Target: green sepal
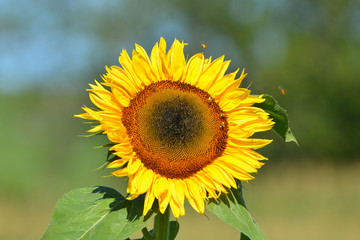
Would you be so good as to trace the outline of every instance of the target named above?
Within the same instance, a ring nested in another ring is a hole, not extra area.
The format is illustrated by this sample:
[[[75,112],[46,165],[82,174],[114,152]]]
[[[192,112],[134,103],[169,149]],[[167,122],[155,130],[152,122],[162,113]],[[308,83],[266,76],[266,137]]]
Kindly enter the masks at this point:
[[[227,194],[222,193],[218,199],[211,199],[207,202],[206,209],[210,211],[226,223],[234,227],[240,231],[242,235],[246,235],[247,239],[256,240],[263,240],[267,239],[258,226],[246,208],[244,200],[242,196],[242,189],[241,182],[237,180],[237,189],[231,188]]]
[[[180,225],[179,225],[178,221],[170,221],[169,226],[169,240],[174,240],[176,237],[179,231],[179,229]]]
[[[57,203],[50,223],[42,239],[108,239],[126,239],[138,232],[146,226],[153,217],[153,212],[151,211],[145,216],[142,215],[144,200],[144,196],[142,195],[131,201],[127,200],[119,193],[115,190],[107,187],[91,187],[81,188],[71,191],[60,198]]]
[[[108,143],[104,145],[93,147],[95,149],[106,147],[111,147],[117,144],[115,143],[109,142],[111,143]]]
[[[286,110],[281,107],[278,103],[272,96],[264,94],[262,97],[265,101],[261,103],[257,103],[252,106],[257,107],[262,109],[266,112],[268,113],[275,123],[275,124],[272,129],[275,133],[276,133],[286,142],[295,142],[298,146],[298,143],[290,128],[289,124],[288,115],[286,112]]]
[[[106,158],[106,162],[109,163],[113,162],[114,161],[120,159],[120,157],[114,154],[116,152],[112,150],[108,150],[107,156]]]
[[[250,240],[250,238],[246,235],[241,232],[240,240]]]
[[[120,159],[120,157],[116,156],[112,156],[112,157],[107,159],[107,163],[111,163],[116,160]]]
[[[154,237],[154,231],[153,229],[149,232],[146,227],[142,229],[143,236],[144,237],[140,239],[143,240],[152,240],[154,239],[153,235]]]
[[[86,135],[79,135],[79,137],[91,137],[103,134],[103,131],[98,131],[100,132],[93,133]]]

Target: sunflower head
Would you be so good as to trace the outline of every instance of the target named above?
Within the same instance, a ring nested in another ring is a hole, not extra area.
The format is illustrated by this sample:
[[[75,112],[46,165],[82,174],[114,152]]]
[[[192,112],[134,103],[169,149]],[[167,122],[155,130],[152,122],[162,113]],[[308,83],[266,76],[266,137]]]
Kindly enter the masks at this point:
[[[237,79],[237,71],[225,74],[230,62],[221,57],[212,61],[211,57],[207,59],[202,53],[196,54],[186,61],[183,50],[186,44],[175,39],[168,52],[166,48],[166,42],[162,37],[160,43],[156,43],[149,56],[141,46],[137,45],[130,58],[126,51],[122,51],[119,61],[121,66],[112,66],[103,77],[101,83],[90,84],[90,99],[98,109],[83,107],[85,113],[76,116],[81,118],[93,120],[99,124],[88,132],[103,132],[114,145],[109,149],[120,158],[110,163],[107,167],[116,169],[112,174],[118,177],[128,177],[127,191],[130,195],[129,200],[145,193],[144,215],[150,210],[156,198],[159,204],[159,210],[163,213],[169,204],[175,217],[185,214],[184,199],[186,198],[194,209],[201,214],[204,212],[204,202],[206,198],[216,198],[230,187],[236,188],[235,179],[246,181],[253,179],[250,173],[254,173],[264,164],[260,161],[267,159],[253,150],[269,144],[271,140],[249,138],[255,133],[272,129],[273,123],[267,113],[252,105],[265,101],[260,97],[250,95],[250,90],[238,87],[246,75],[243,70]]]

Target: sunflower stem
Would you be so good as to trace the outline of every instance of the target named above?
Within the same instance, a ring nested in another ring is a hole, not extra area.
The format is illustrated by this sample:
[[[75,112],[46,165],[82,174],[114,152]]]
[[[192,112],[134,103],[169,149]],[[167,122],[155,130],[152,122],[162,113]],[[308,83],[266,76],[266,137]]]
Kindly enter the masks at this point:
[[[168,240],[169,234],[169,225],[170,213],[170,209],[168,206],[167,208],[163,214],[159,212],[155,217],[154,222],[154,240]]]

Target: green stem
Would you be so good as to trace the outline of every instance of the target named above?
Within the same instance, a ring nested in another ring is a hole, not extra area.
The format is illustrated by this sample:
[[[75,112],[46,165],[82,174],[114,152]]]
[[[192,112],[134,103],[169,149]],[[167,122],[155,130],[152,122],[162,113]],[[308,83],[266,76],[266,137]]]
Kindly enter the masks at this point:
[[[169,207],[165,210],[164,214],[161,214],[160,212],[155,216],[154,223],[154,240],[168,240],[169,232],[169,223],[170,213],[170,209]]]

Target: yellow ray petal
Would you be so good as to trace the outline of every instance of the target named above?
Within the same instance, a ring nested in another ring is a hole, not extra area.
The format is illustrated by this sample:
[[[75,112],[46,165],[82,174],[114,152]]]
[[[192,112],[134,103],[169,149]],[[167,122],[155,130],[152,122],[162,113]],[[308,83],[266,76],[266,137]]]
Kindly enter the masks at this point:
[[[152,68],[156,78],[154,79],[155,83],[157,81],[163,80],[163,78],[162,67],[160,63],[159,50],[158,42],[156,42],[156,43],[152,49],[150,57],[151,61]]]
[[[187,68],[186,73],[183,79],[183,82],[188,83],[192,85],[197,85],[199,77],[200,77],[203,69],[204,63],[204,57],[202,53],[199,53],[190,58],[190,59],[187,64]]]
[[[114,65],[110,68],[112,75],[115,77],[111,79],[107,79],[103,78],[106,83],[111,83],[118,86],[123,86],[123,84],[124,82],[128,84],[137,91],[141,90],[141,82],[137,80],[139,79],[133,78],[132,78],[131,74],[127,71],[118,66]]]
[[[108,168],[119,168],[126,164],[128,161],[128,159],[119,159],[117,160],[116,160],[110,163],[107,167]]]
[[[99,113],[89,108],[85,107],[81,108],[89,114],[87,115],[76,115],[74,116],[81,117],[86,117],[86,119],[93,120],[102,121],[102,118]]]
[[[102,130],[102,125],[100,125],[102,124],[98,125],[87,131],[87,132],[94,133],[98,132]]]
[[[170,201],[172,194],[173,180],[171,179],[167,179],[168,181],[168,186],[166,190],[166,191],[162,192],[164,193],[160,195],[160,198],[158,198],[159,204],[159,211],[162,213],[164,213],[167,208],[168,205]]]
[[[208,91],[210,95],[211,95],[217,100],[219,100],[223,95],[227,94],[226,90],[225,92],[222,91],[224,87],[228,86],[228,85],[233,83],[235,80],[236,75],[239,70],[238,68],[235,72],[231,73],[228,74],[223,77],[217,81],[210,87]]]
[[[117,170],[111,173],[112,174],[117,177],[123,177],[128,175],[128,169],[126,168],[122,168],[124,169]]]
[[[218,198],[220,194],[221,190],[226,190],[221,186],[223,185],[216,183],[215,185],[213,179],[210,180],[206,173],[203,171],[202,171],[198,173],[193,177],[195,178],[200,182],[202,183],[206,191],[208,192],[209,196],[210,197],[214,198]],[[218,186],[220,187],[215,187]]]
[[[143,81],[141,81],[136,74],[136,73],[133,68],[132,62],[126,50],[123,50],[119,58],[119,61],[123,68],[126,74],[127,75],[130,77],[127,77],[133,80],[133,82],[138,83],[135,85],[142,87],[146,85]]]
[[[191,178],[187,178],[189,179],[185,179],[185,184],[186,182],[187,187],[185,190],[185,195],[191,205],[195,210],[201,214],[205,213],[204,212],[204,200],[201,194],[202,190],[197,182],[192,180]]]
[[[144,167],[143,168],[144,170],[141,175],[140,173],[137,180],[137,188],[139,193],[145,193],[150,187],[150,186],[153,182],[154,176],[154,172],[151,170]]]
[[[199,79],[198,84],[197,86],[201,89],[208,91],[218,79],[222,78],[230,62],[228,61],[224,63],[224,56],[221,56],[213,61],[204,71],[201,75]]]
[[[170,202],[170,206],[174,215],[176,218],[180,216],[179,215],[183,216],[185,213],[184,203],[185,193],[184,194],[186,186],[183,180],[179,180],[177,179],[175,180],[174,181],[172,191],[172,196]]]
[[[155,199],[154,192],[154,185],[152,184],[146,193],[145,200],[144,199],[144,204],[143,215],[145,216],[151,208]]]
[[[139,159],[135,157],[131,159],[130,160],[128,164],[128,169],[129,175],[134,175],[139,169],[139,168],[143,167],[143,165]]]
[[[208,173],[208,175],[212,177],[212,179],[213,179],[219,183],[229,188],[231,186],[234,184],[236,185],[233,179],[226,174],[214,163],[214,164],[209,165],[205,168],[203,170]]]
[[[144,82],[145,85],[149,85],[154,82],[156,78],[153,72],[152,71],[150,63],[142,54],[134,50],[132,56],[133,54],[133,60],[132,65],[133,63],[133,68],[136,69],[136,73],[139,79]]]
[[[114,102],[110,101],[107,101],[94,94],[91,94],[90,92],[89,96],[92,102],[99,108],[106,111],[120,112],[121,114],[121,109],[122,107],[118,105]]]
[[[228,154],[230,155],[225,155],[218,159],[217,158],[217,163],[223,165],[231,166],[235,166],[242,169],[246,172],[251,173],[256,173],[258,168],[261,166],[260,162],[252,160],[253,161],[246,161],[249,159],[242,156],[237,155],[233,154],[233,155]]]
[[[248,181],[254,179],[254,177],[249,174],[239,167],[238,166],[234,166],[230,167],[229,165],[223,165],[222,167],[224,170],[225,171],[232,175],[233,177],[242,181]]]
[[[185,70],[186,64],[185,57],[183,51],[184,47],[186,44],[182,42],[181,44],[176,38],[175,40],[169,51],[170,68],[170,72],[171,72],[173,76],[172,80],[174,81],[178,81],[181,79],[183,74]]]
[[[236,138],[238,139],[233,138],[229,138],[228,144],[236,147],[245,148],[260,148],[267,145],[273,141],[274,140],[260,139],[255,139],[249,138],[251,139],[243,138],[244,139]]]
[[[124,74],[117,68],[113,67],[111,69],[107,67],[106,68],[107,72],[108,73],[103,75],[103,79],[105,80],[107,84],[104,84],[110,86],[114,85],[126,92],[127,96],[133,97],[136,95],[140,88],[132,83],[132,82],[128,80],[128,78],[123,77],[119,77]]]

